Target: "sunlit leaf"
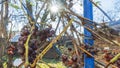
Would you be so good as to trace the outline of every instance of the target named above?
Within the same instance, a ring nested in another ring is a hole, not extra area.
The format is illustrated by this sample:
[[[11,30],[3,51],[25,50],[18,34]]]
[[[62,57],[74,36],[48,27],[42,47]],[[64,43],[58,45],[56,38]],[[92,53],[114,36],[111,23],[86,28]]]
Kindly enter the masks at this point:
[[[97,5],[101,5],[101,1],[97,1],[95,2]]]
[[[42,22],[46,22],[44,21],[46,20],[49,13],[47,10],[43,15],[42,20],[41,18]]]
[[[20,7],[19,6],[15,4],[9,3],[10,6],[16,9],[20,9]]]
[[[30,1],[30,5],[34,6],[35,5],[31,2]]]
[[[29,2],[31,6],[34,6],[33,2],[29,1],[31,0],[27,0],[25,1]]]
[[[7,68],[7,63],[5,61],[3,64],[3,68]]]

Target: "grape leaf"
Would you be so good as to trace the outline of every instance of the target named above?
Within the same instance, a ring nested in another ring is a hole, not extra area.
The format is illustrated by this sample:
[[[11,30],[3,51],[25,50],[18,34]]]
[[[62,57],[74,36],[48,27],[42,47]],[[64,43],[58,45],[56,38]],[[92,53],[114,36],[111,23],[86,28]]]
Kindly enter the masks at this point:
[[[97,5],[101,5],[101,1],[97,1],[95,2]]]
[[[29,2],[31,6],[34,6],[33,2],[29,1],[31,0],[27,0],[25,1]]]
[[[20,7],[19,6],[15,4],[9,3],[10,6],[16,9],[20,9]]]

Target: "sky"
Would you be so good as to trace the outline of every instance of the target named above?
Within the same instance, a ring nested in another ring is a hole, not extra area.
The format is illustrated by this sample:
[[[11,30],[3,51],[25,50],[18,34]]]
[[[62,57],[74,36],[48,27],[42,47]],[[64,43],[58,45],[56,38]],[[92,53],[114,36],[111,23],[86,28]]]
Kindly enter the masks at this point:
[[[113,19],[111,16],[114,16],[110,14],[112,13],[108,13],[112,11],[113,12],[115,12],[112,10],[115,10],[114,6],[115,8],[115,4],[116,0],[108,0],[110,1],[106,0],[92,0],[95,2],[99,1],[101,2],[97,5],[101,8],[103,9],[101,10],[103,10],[107,13],[109,17]],[[93,17],[94,21],[98,22],[102,22],[104,17],[104,20],[108,22],[109,21],[107,17],[97,8],[94,6],[93,7],[93,15],[94,19]],[[74,2],[78,1],[73,7],[76,12],[77,13],[81,15],[82,13],[83,15],[83,7],[80,7],[79,2],[81,1],[77,0],[74,0]],[[120,18],[117,19],[117,17],[114,17],[116,20],[120,19]],[[116,15],[115,14],[115,13],[112,14]],[[84,0],[82,0],[82,1],[83,1]]]
[[[96,1],[100,1],[100,6],[98,3],[98,6],[104,10],[108,15],[109,17],[110,15],[109,16],[108,11],[113,11],[115,4],[113,4],[117,1],[113,0],[108,0],[110,1],[106,0],[94,0]],[[94,20],[100,22],[102,22],[102,18],[100,17],[104,17],[107,22],[109,20],[105,17],[107,16],[104,16],[102,12],[98,9],[95,7],[97,9],[92,9],[97,11],[92,13],[94,13]]]
[[[108,0],[110,1],[106,0],[95,0],[97,1],[101,1],[101,3],[102,7],[105,11],[110,10],[113,8],[114,8],[114,4],[115,0]]]
[[[106,0],[93,0],[93,1],[97,2],[95,1],[100,1],[100,5],[99,5],[107,14],[108,11],[112,11],[114,7],[114,4],[116,0],[108,0],[110,1]],[[98,22],[102,22],[103,20],[101,19],[105,18],[105,21],[109,21],[103,14],[103,12],[102,14],[100,10],[99,12],[99,8],[98,10],[95,6],[93,10],[96,12],[93,12],[94,20],[94,21]],[[72,10],[77,11],[75,12],[81,15],[83,14],[83,7],[80,7],[80,1],[76,0],[73,0],[75,4],[73,7],[74,9]],[[24,24],[18,24],[16,27],[22,26]],[[19,27],[21,28],[17,30],[19,30],[23,27]],[[15,23],[14,20],[13,23]],[[53,23],[55,23],[54,21]],[[8,27],[10,27],[9,25]],[[108,15],[109,17],[109,14]],[[57,24],[56,23],[56,25],[57,25]],[[62,25],[61,24],[61,26],[62,26]],[[15,27],[15,29],[16,29],[16,28]]]
[[[102,8],[107,14],[108,11],[112,11],[114,8],[114,6],[115,0],[108,0],[110,1],[106,0],[94,0],[96,3],[96,1],[100,1],[100,6],[98,3],[98,6]],[[98,9],[94,6],[93,10],[97,12],[93,12],[94,21],[98,22],[99,23],[103,22],[102,18],[103,20],[103,16],[105,21],[109,21],[106,17],[105,15],[104,17],[104,14]],[[74,4],[72,8],[75,12],[76,10],[76,13],[83,16],[83,7],[80,6],[80,1],[76,0],[74,0],[73,4],[74,2],[75,4],[75,6]],[[55,23],[54,21],[53,23]],[[56,26],[55,24],[54,26]],[[109,17],[109,14],[108,15]],[[61,24],[61,26],[62,26],[62,25]]]

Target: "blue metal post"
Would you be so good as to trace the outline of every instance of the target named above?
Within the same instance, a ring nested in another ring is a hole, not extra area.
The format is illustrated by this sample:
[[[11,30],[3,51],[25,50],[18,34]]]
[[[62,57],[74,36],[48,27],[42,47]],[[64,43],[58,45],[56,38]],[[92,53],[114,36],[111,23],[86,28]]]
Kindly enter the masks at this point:
[[[84,0],[84,17],[89,19],[92,20],[93,20],[93,10],[92,3],[88,0]],[[94,59],[95,58],[89,57],[85,54],[84,55],[84,68],[95,68]],[[92,36],[91,32],[90,32],[86,29],[84,27],[84,32],[85,36],[90,37],[90,38],[84,38],[84,42],[87,46],[89,44],[91,47],[94,43],[94,40],[93,39],[89,39],[93,37]],[[93,22],[85,21],[83,22],[91,23]],[[86,26],[88,24],[83,25]],[[92,26],[91,29],[93,28]]]

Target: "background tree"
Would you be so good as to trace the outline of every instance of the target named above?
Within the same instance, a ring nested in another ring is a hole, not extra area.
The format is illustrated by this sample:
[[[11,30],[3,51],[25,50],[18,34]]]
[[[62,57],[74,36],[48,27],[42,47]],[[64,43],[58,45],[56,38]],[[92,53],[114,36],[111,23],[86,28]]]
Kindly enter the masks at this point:
[[[1,7],[0,12],[1,10],[0,17],[1,15],[0,22],[0,28],[1,26],[0,31],[0,37],[7,37],[7,29],[6,31],[7,28],[6,27],[8,23],[8,13],[9,9],[8,0],[5,0],[6,1],[4,2],[0,5]],[[3,1],[4,1],[4,0],[1,0]]]

